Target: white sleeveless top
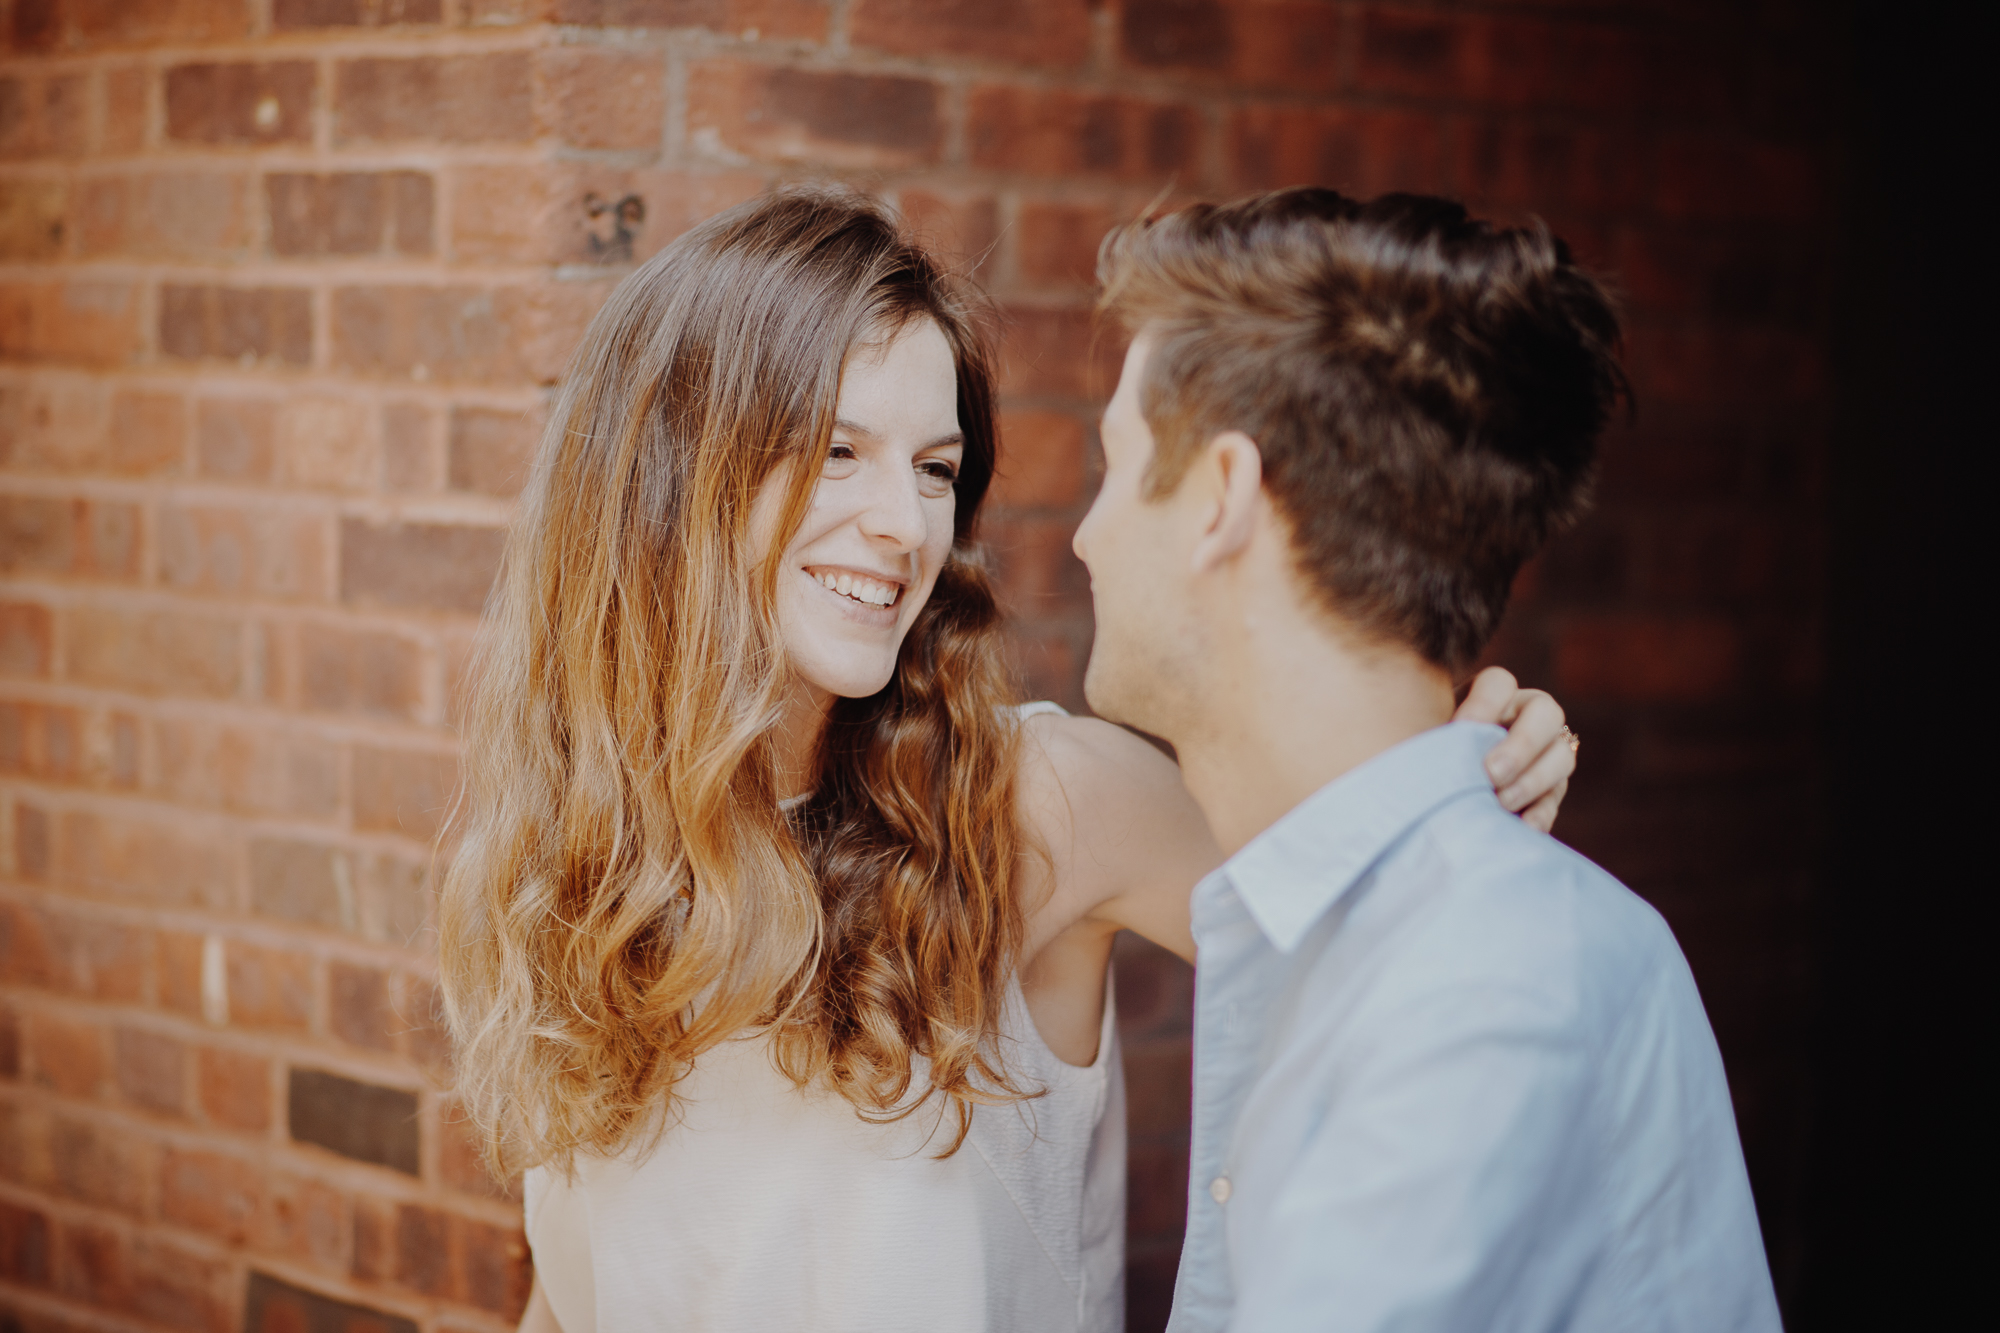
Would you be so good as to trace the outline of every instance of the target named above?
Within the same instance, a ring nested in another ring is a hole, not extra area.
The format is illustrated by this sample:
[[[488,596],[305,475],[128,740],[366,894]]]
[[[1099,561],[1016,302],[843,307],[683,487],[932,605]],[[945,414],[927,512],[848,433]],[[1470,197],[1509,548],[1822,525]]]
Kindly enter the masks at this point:
[[[1096,1059],[1088,1068],[1066,1065],[1042,1042],[1013,979],[1001,1025],[1001,1054],[1017,1087],[1047,1089],[1033,1101],[975,1108],[967,1142],[948,1159],[933,1155],[951,1142],[957,1120],[935,1102],[887,1126],[864,1121],[846,1099],[816,1086],[800,1091],[771,1062],[768,1039],[752,1036],[709,1050],[676,1089],[683,1116],[647,1154],[635,1148],[611,1156],[579,1156],[573,1180],[539,1167],[525,1178],[526,1229],[541,1286],[564,1333],[1015,1333],[1120,1333],[1123,1327],[1123,1238],[1125,1218],[1125,1106],[1109,977]]]

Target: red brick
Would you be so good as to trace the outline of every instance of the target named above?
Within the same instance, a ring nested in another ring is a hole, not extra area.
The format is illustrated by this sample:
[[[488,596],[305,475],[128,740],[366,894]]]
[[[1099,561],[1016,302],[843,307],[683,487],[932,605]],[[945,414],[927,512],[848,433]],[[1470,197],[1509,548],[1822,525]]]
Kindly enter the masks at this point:
[[[546,126],[566,144],[593,149],[649,149],[659,145],[666,112],[664,55],[654,52],[624,52],[613,48],[573,46],[545,50],[540,59]]]
[[[242,625],[230,618],[162,612],[127,611],[93,606],[78,606],[67,619],[68,672],[76,680],[149,694],[175,694],[222,699],[236,694],[242,683]]]
[[[595,164],[554,163],[537,166],[466,166],[452,173],[453,219],[451,242],[454,258],[516,264],[622,264],[642,261],[692,226],[724,208],[764,192],[764,177],[746,172],[696,173],[622,170]]]
[[[272,0],[272,25],[277,32],[342,27],[375,27],[440,23],[442,16],[442,0]]]
[[[1018,214],[1015,241],[1016,265],[1021,279],[1031,284],[1087,288],[1094,285],[1096,259],[1099,243],[1121,216],[1104,204],[1070,204],[1024,201]]]
[[[265,177],[265,197],[270,223],[271,252],[284,257],[389,255],[418,256],[431,254],[434,210],[432,177],[427,173],[412,171],[273,174]]]
[[[549,312],[537,294],[518,288],[399,286],[342,288],[334,292],[332,319],[333,360],[337,366],[367,374],[384,374],[417,379],[496,381],[512,385],[544,379],[542,368],[535,363],[536,341]]]
[[[1510,209],[1545,217],[1557,209],[1616,215],[1628,211],[1632,200],[1652,188],[1652,156],[1628,134],[1517,122],[1485,122],[1461,127],[1456,136],[1455,173],[1458,187],[1484,209]]]
[[[107,155],[128,155],[144,150],[148,136],[154,70],[146,65],[107,69],[103,74],[103,113],[98,121],[97,152]]]
[[[21,1073],[21,1034],[18,1014],[10,1007],[0,1003],[0,1080],[12,1081],[18,1079]],[[0,1223],[0,1232],[4,1232],[4,1223]],[[5,929],[4,924],[0,924],[0,931]],[[0,1253],[4,1253],[4,1248],[0,1248]]]
[[[302,706],[314,711],[353,712],[400,719],[414,718],[421,701],[420,658],[415,644],[400,635],[312,625],[301,627],[298,636]]]
[[[269,729],[217,726],[204,720],[166,719],[154,727],[158,774],[150,786],[155,794],[185,804],[253,813],[291,814],[313,818],[331,818],[339,806],[338,752],[335,746],[312,735],[290,734]]]
[[[354,824],[358,830],[399,833],[427,841],[435,837],[448,811],[458,784],[457,764],[451,753],[357,746],[353,752]]]
[[[1250,3],[1220,3],[1216,0],[1124,0],[1119,15],[1119,54],[1125,63],[1140,68],[1197,72],[1226,77],[1234,87],[1278,87],[1330,93],[1340,81],[1340,13],[1335,7],[1309,0],[1254,0]]]
[[[189,360],[220,359],[246,364],[275,361],[298,367],[310,362],[312,351],[311,294],[303,288],[292,288],[165,284],[160,291],[159,346],[165,356]]]
[[[1088,574],[1069,546],[1076,524],[1068,518],[995,518],[983,521],[980,538],[995,563],[1002,607],[1011,615],[1026,618],[1047,618],[1070,614],[1087,614],[1089,609]]]
[[[733,61],[713,61],[696,66],[689,74],[688,131],[697,148],[716,148],[772,162],[802,162],[854,168],[914,167],[936,161],[943,145],[939,87],[929,80],[895,75],[872,75],[763,66]]]
[[[1109,397],[1118,376],[1118,363],[1111,354],[1123,352],[1107,337],[1098,336],[1086,310],[1074,308],[1051,309],[1015,306],[1005,311],[1001,375],[1002,386],[1009,393],[1060,396],[1100,403]]]
[[[337,929],[352,929],[354,915],[352,881],[346,855],[328,844],[290,839],[257,838],[249,846],[251,903],[253,911],[295,922]]]
[[[59,0],[17,0],[14,25],[17,42],[32,49],[48,49],[220,42],[242,38],[249,34],[249,11],[237,0],[86,0],[82,3],[63,3]],[[23,28],[33,35],[23,39]]]
[[[189,1017],[205,1018],[202,988],[205,945],[205,937],[172,930],[160,930],[156,937],[159,972],[159,999],[163,1008]]]
[[[104,1092],[111,1063],[104,1030],[95,1023],[68,1020],[58,1015],[31,1011],[24,1016],[23,1040],[31,1082],[68,1097],[93,1100]]]
[[[82,574],[131,579],[138,573],[138,507],[36,496],[0,496],[0,573]]]
[[[386,1200],[358,1195],[353,1201],[352,1212],[353,1231],[351,1253],[351,1276],[365,1282],[381,1282],[392,1278],[395,1267],[395,1224],[394,1205]]]
[[[1559,629],[1555,650],[1556,689],[1565,699],[1643,702],[1699,702],[1732,694],[1742,674],[1742,643],[1736,627],[1725,619],[1699,616],[1603,616],[1572,618]]]
[[[509,497],[516,495],[525,483],[542,424],[540,413],[460,406],[451,411],[448,445],[448,480],[452,489]]]
[[[184,471],[187,451],[187,416],[185,402],[178,394],[136,391],[116,393],[112,402],[112,422],[103,457],[104,470],[127,476],[160,475]]]
[[[1799,410],[1824,401],[1829,375],[1825,343],[1811,333],[1787,329],[1688,324],[1658,325],[1632,320],[1627,322],[1627,359],[1639,401],[1654,410],[1673,405],[1750,408],[1768,412],[1783,405]]]
[[[207,1249],[196,1250],[170,1238],[152,1233],[140,1233],[132,1239],[128,1309],[162,1326],[194,1333],[236,1333],[235,1309],[241,1271],[235,1259],[214,1257]]]
[[[177,1116],[186,1114],[187,1050],[184,1042],[157,1032],[121,1027],[113,1035],[116,1080],[120,1094],[126,1101],[155,1112]]]
[[[455,1102],[444,1102],[439,1110],[439,1176],[447,1186],[469,1193],[492,1197],[505,1197],[510,1193],[495,1181],[486,1163],[482,1141],[470,1119]]]
[[[135,284],[81,279],[71,281],[0,284],[0,360],[66,363],[91,367],[116,367],[126,363],[140,351],[139,293]]]
[[[1044,66],[1074,67],[1089,59],[1092,5],[1083,0],[1048,0],[1026,5],[996,5],[980,0],[858,0],[849,20],[854,45],[932,60],[945,54]]]
[[[431,1077],[442,1080],[448,1076],[448,1064],[451,1054],[451,1041],[445,1024],[441,992],[432,980],[409,973],[402,973],[396,1006],[399,1044],[405,1055],[430,1073]]]
[[[336,491],[362,491],[374,489],[379,476],[379,457],[368,405],[350,396],[294,394],[279,405],[275,422],[279,479],[299,488]]]
[[[412,1204],[402,1204],[395,1209],[393,1252],[393,1273],[396,1281],[433,1297],[452,1298],[461,1296],[462,1285],[457,1279],[452,1243],[452,1215],[439,1210]]]
[[[194,435],[196,468],[204,476],[228,480],[261,481],[270,479],[273,461],[276,407],[270,400],[204,398],[197,403]]]
[[[271,1065],[261,1057],[222,1047],[200,1047],[196,1053],[197,1100],[208,1121],[232,1129],[261,1134],[271,1124]]]
[[[1443,162],[1439,126],[1433,117],[1413,113],[1358,111],[1338,109],[1249,106],[1234,113],[1230,127],[1230,167],[1234,184],[1244,190],[1304,184],[1322,185],[1367,197],[1395,190],[1435,192],[1443,187]]]
[[[105,1001],[135,1003],[143,998],[152,945],[150,932],[87,916],[51,914],[44,922],[52,972],[47,983],[74,994]]]
[[[330,520],[316,514],[242,508],[185,508],[170,505],[157,511],[158,574],[167,585],[187,590],[226,595],[318,600],[326,597],[326,555],[331,539]]]
[[[1059,90],[1042,90],[990,85],[973,89],[969,97],[968,149],[974,166],[1042,175],[1098,174],[1163,184],[1172,179],[1191,180],[1199,169],[1202,123],[1198,112],[1189,105]]]
[[[268,1178],[265,1183],[265,1235],[259,1238],[260,1247],[336,1272],[340,1271],[347,1256],[345,1243],[351,1227],[348,1200],[341,1191],[312,1178],[286,1174]]]
[[[85,257],[121,256],[215,261],[241,258],[247,251],[251,237],[248,180],[244,176],[211,172],[158,172],[83,179],[79,188],[76,227],[78,251]]]
[[[14,808],[14,872],[24,879],[39,881],[47,878],[52,865],[50,831],[46,813],[35,806],[17,802]]]
[[[165,92],[167,137],[172,141],[229,145],[254,145],[310,142],[311,116],[317,81],[316,66],[303,60],[265,64],[203,63],[180,65],[167,70]]]
[[[136,1216],[143,1209],[152,1155],[150,1144],[122,1128],[89,1122],[57,1118],[51,1126],[49,1147],[55,1186],[67,1197]]]
[[[336,142],[347,143],[419,140],[451,142],[527,141],[534,136],[531,58],[524,52],[404,59],[363,59],[343,61],[336,67],[334,120]]]
[[[1186,1042],[1158,1042],[1139,1045],[1125,1051],[1129,1126],[1134,1139],[1184,1134],[1189,1121],[1191,1090],[1191,1050]]]
[[[48,1218],[39,1211],[0,1200],[0,1271],[8,1280],[34,1286],[47,1286],[52,1278],[50,1229]]]
[[[357,869],[357,893],[361,932],[369,939],[406,947],[412,946],[426,925],[428,904],[427,862],[389,855],[363,857]]]
[[[74,1220],[57,1232],[57,1266],[59,1286],[66,1294],[104,1308],[123,1309],[130,1298],[129,1265],[126,1233],[88,1221]]]
[[[0,902],[0,980],[12,985],[39,986],[60,986],[63,982],[63,967],[48,937],[48,922],[45,914],[22,905]],[[18,861],[19,818],[24,811],[46,822],[46,817],[32,807],[17,805],[15,809],[17,825],[16,836]]]
[[[382,970],[337,962],[329,964],[329,1030],[338,1038],[353,1045],[388,1052],[395,1048],[394,1031],[395,1022],[389,997],[390,974]]]
[[[897,202],[906,228],[921,246],[959,270],[977,272],[986,264],[999,237],[997,207],[991,195],[955,196],[922,189],[903,189]]]
[[[0,676],[44,678],[49,674],[52,631],[52,617],[47,607],[37,604],[9,601],[0,603]]]
[[[310,1026],[313,1010],[313,959],[306,953],[264,948],[233,941],[226,946],[226,965],[230,1021],[233,1026],[302,1031]]]
[[[55,870],[60,878],[100,895],[138,901],[150,906],[234,907],[236,874],[232,852],[212,836],[189,830],[184,823],[169,823],[72,811],[61,818]]]
[[[1033,411],[1010,411],[1002,414],[1000,464],[989,496],[992,503],[1006,508],[1067,508],[1082,500],[1088,454],[1084,425],[1075,415]]]
[[[1135,1143],[1128,1149],[1128,1168],[1130,1187],[1127,1208],[1127,1231],[1131,1236],[1173,1236],[1177,1240],[1185,1224],[1187,1204],[1188,1148],[1180,1143],[1162,1145]]]
[[[29,77],[0,77],[0,160],[56,157],[73,160],[84,153],[87,99],[85,79],[77,74],[43,78]]]
[[[1824,199],[1821,167],[1807,148],[1715,135],[1673,134],[1662,138],[1658,155],[1656,205],[1668,217],[1717,221],[1749,220],[1808,224],[1819,215]]]
[[[427,492],[440,489],[440,479],[444,466],[439,446],[438,413],[425,403],[403,402],[386,404],[381,417],[382,469],[383,486],[392,491]]]
[[[249,1161],[217,1153],[170,1148],[161,1158],[161,1213],[167,1221],[213,1236],[235,1246],[242,1246],[258,1234],[262,1173]]]
[[[356,604],[478,613],[483,606],[499,565],[505,534],[500,528],[436,524],[373,524],[356,518],[342,521],[340,590],[343,601]]]
[[[828,7],[822,0],[553,0],[555,20],[565,24],[611,27],[705,28],[740,35],[753,35],[769,40],[823,41],[827,31]],[[485,0],[490,4],[519,6],[524,0]]]
[[[10,179],[0,191],[0,263],[45,263],[62,257],[70,231],[71,200],[69,182],[59,179]]]
[[[461,1217],[455,1220],[463,1253],[465,1293],[471,1304],[498,1314],[509,1321],[518,1320],[526,1304],[532,1275],[528,1246],[519,1228],[503,1228]]]

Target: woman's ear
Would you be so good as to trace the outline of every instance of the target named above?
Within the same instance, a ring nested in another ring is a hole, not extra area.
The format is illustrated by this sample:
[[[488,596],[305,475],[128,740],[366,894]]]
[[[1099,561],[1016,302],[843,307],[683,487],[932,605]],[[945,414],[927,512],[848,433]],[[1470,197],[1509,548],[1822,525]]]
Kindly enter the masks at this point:
[[[1211,572],[1247,548],[1254,534],[1262,500],[1261,453],[1256,443],[1241,431],[1226,431],[1212,438],[1197,456],[1181,486],[1201,494],[1207,510],[1205,523],[1192,551],[1192,570],[1197,573]]]

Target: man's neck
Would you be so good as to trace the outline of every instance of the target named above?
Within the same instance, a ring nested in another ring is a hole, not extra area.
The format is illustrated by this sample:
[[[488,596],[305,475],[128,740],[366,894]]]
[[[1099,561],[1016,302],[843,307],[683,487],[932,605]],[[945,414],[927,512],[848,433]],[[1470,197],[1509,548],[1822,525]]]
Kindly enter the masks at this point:
[[[1455,705],[1449,675],[1402,647],[1374,645],[1322,624],[1280,618],[1278,623],[1253,624],[1226,655],[1231,659],[1212,681],[1199,718],[1185,737],[1174,737],[1185,781],[1225,853],[1233,853],[1327,783],[1401,742],[1450,720]]]

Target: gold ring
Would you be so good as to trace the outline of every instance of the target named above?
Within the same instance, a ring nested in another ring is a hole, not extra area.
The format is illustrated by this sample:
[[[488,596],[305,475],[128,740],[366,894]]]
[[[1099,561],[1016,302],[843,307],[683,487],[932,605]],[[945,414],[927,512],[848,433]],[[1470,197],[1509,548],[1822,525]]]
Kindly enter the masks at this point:
[[[1580,735],[1576,733],[1568,726],[1564,725],[1560,734],[1566,739],[1573,754],[1579,751],[1581,740]]]

